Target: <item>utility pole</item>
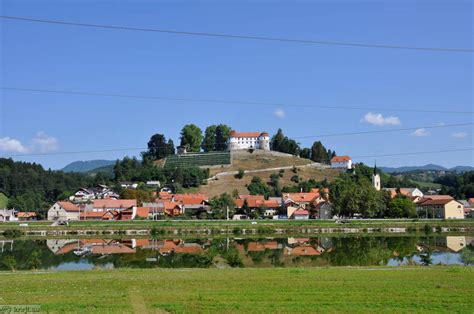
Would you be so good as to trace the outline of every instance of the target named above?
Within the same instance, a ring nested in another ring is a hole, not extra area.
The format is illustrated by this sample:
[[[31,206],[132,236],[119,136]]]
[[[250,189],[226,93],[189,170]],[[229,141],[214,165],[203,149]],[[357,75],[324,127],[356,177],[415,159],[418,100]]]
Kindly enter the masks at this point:
[[[229,206],[227,206],[226,209],[226,220],[229,220]]]

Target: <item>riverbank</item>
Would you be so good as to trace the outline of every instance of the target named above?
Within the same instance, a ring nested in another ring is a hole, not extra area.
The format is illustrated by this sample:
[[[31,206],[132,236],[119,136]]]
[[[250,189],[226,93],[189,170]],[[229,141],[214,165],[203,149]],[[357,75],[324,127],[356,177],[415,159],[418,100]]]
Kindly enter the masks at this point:
[[[333,220],[308,220],[302,221],[286,220],[282,221],[272,220],[242,221],[210,220],[171,220],[149,221],[145,220],[127,221],[80,221],[72,222],[67,226],[52,226],[50,221],[4,223],[0,224],[0,236],[8,237],[29,236],[68,236],[119,235],[142,236],[175,235],[232,235],[273,234],[281,235],[304,234],[324,234],[341,233],[345,234],[370,233],[393,233],[397,234],[410,233],[430,233],[434,232],[443,233],[463,233],[470,234],[474,233],[474,219],[458,220],[381,220],[351,220],[346,223],[338,223]]]
[[[86,312],[90,313],[113,312],[133,312],[138,313],[166,311],[171,312],[338,312],[448,312],[470,313],[474,306],[473,293],[474,271],[473,267],[433,267],[356,267],[248,269],[136,269],[42,272],[0,272],[0,285],[9,288],[2,291],[0,304],[20,304],[41,305],[41,310],[48,312]]]

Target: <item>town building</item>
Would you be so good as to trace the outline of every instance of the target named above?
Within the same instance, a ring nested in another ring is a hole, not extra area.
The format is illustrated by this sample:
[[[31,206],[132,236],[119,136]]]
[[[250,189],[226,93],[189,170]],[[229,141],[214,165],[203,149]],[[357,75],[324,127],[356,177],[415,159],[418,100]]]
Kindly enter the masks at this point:
[[[417,210],[420,217],[432,218],[449,219],[464,219],[465,217],[463,204],[455,200],[449,195],[437,195],[436,197],[432,196],[425,197],[420,200],[417,205]]]
[[[415,202],[418,202],[422,197],[423,199],[424,195],[422,191],[417,188],[385,188],[382,190],[389,191],[391,194],[391,198],[395,198],[398,194],[405,196],[411,199]]]
[[[17,221],[18,221],[18,219],[16,215],[16,211],[12,209],[0,209],[0,222]]]
[[[345,156],[334,156],[331,160],[331,168],[338,169],[352,169],[352,165],[353,163],[351,157],[347,155],[343,155]]]
[[[127,209],[138,206],[137,205],[137,201],[134,199],[97,199],[92,201],[92,211],[97,212],[117,211],[121,211]]]
[[[81,210],[80,206],[67,201],[58,201],[49,208],[47,215],[47,219],[51,221],[62,221],[79,220],[80,216],[80,212]]]
[[[239,132],[232,130],[230,134],[228,142],[228,150],[230,151],[234,150],[253,149],[270,150],[270,138],[268,132]]]

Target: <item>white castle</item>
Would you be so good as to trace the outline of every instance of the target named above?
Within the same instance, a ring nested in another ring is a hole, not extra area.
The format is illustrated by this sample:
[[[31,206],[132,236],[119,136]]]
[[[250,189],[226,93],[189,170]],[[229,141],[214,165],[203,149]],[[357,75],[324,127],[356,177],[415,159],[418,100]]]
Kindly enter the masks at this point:
[[[255,149],[270,150],[270,138],[268,132],[238,132],[233,130],[230,133],[228,144],[228,151],[243,149]]]

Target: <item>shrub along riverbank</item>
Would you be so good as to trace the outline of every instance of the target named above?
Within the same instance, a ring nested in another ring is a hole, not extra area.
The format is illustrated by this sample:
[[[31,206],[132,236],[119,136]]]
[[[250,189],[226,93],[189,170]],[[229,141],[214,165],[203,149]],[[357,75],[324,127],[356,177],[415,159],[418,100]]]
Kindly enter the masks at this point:
[[[145,220],[131,221],[84,221],[72,222],[67,226],[51,226],[51,222],[42,221],[36,222],[29,222],[24,226],[20,223],[0,223],[0,236],[9,237],[16,237],[24,235],[35,236],[96,235],[153,235],[151,236],[170,234],[182,235],[199,234],[208,235],[213,234],[313,234],[336,233],[413,233],[420,232],[427,233],[438,232],[443,233],[450,232],[470,234],[474,232],[474,220],[352,220],[346,223],[337,223],[332,220],[283,221],[267,220],[252,221],[180,220],[172,220],[150,221]]]
[[[474,269],[470,267],[434,267],[370,268],[347,268],[343,267],[317,268],[235,269],[183,269],[177,270],[165,269],[135,269],[45,272],[8,272],[0,274],[0,285],[9,288],[2,291],[1,304],[11,304],[39,304],[44,312],[86,312],[91,313],[114,312],[134,312],[139,313],[164,311],[173,312],[359,312],[449,312],[470,313],[474,305],[473,293]]]

